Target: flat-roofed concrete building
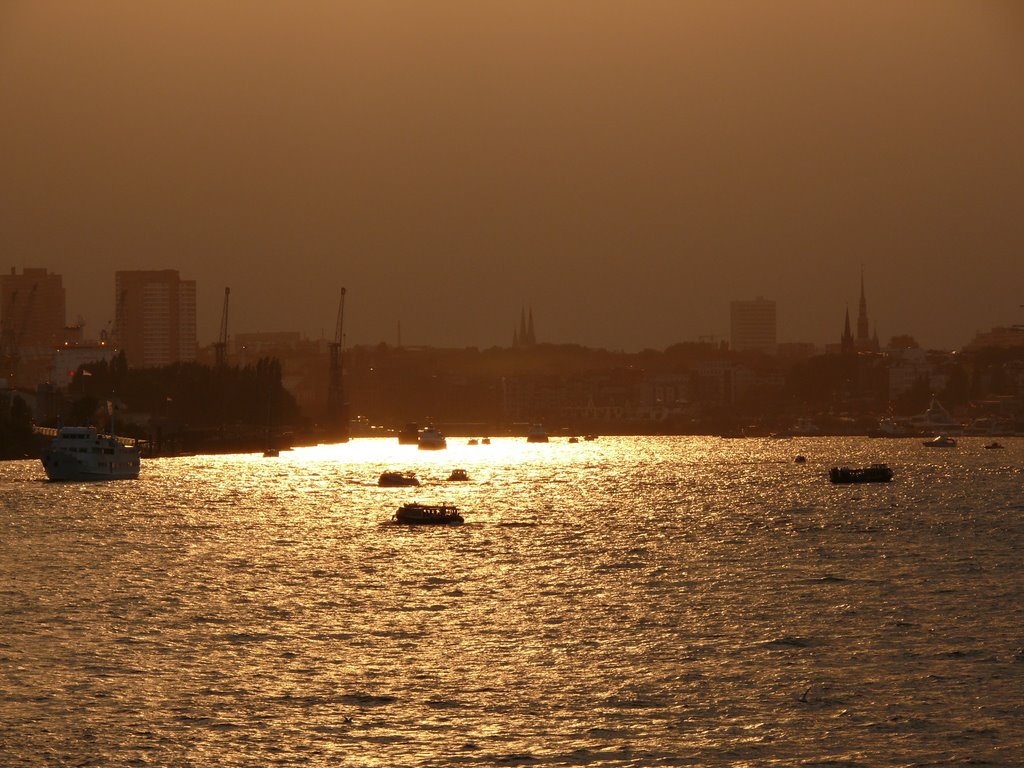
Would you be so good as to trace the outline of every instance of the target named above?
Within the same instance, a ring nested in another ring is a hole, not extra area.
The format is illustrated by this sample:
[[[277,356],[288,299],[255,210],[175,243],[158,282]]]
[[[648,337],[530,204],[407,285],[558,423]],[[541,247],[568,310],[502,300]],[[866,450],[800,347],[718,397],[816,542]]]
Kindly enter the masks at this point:
[[[730,321],[730,336],[731,348],[735,351],[760,351],[770,355],[775,354],[777,349],[777,335],[776,302],[759,296],[753,300],[735,300],[731,302]]]
[[[115,328],[117,346],[124,352],[129,365],[135,367],[153,367],[195,360],[197,348],[196,333],[196,284],[194,280],[181,280],[177,270],[138,270],[115,272]]]

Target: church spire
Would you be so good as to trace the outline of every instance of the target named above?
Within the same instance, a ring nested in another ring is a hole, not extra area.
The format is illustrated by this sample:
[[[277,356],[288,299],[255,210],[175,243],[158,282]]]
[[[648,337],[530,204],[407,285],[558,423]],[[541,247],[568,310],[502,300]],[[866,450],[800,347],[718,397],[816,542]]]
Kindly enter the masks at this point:
[[[532,310],[532,304],[529,309],[526,343],[530,346],[532,346],[536,344],[534,321]]]
[[[864,284],[864,272],[862,266],[861,273],[861,278],[859,307],[857,323],[857,343],[858,347],[863,348],[870,344],[870,334],[865,291]]]
[[[841,351],[844,353],[851,353],[855,351],[854,339],[851,330],[849,307],[846,308],[844,331],[841,338]]]

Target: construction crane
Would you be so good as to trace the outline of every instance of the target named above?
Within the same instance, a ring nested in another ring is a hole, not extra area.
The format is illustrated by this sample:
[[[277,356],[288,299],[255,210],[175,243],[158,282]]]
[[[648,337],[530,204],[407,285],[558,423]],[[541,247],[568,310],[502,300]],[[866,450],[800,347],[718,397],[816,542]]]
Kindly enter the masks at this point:
[[[347,405],[345,401],[344,392],[342,357],[344,309],[346,289],[342,286],[336,323],[334,340],[329,345],[329,378],[327,411],[329,430],[341,441],[347,441],[349,436]]]
[[[225,286],[221,324],[218,340],[214,345],[215,357],[215,367],[220,370],[226,366],[226,362],[228,330],[228,322],[229,300],[230,288]]]

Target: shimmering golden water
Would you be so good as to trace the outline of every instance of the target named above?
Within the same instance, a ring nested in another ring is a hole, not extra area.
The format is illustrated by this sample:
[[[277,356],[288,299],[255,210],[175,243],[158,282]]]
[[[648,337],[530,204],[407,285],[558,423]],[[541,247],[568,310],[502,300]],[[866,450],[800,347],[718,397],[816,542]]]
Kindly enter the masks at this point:
[[[1007,451],[984,451],[983,440],[964,439],[956,450],[928,450],[915,441],[816,439],[784,441],[687,438],[602,438],[594,443],[533,445],[509,439],[429,453],[381,439],[261,456],[201,457],[147,461],[140,480],[97,484],[47,484],[38,461],[0,464],[0,766],[18,765],[481,765],[1024,765],[1023,440],[1003,440]],[[411,500],[456,502],[468,522],[453,528],[408,528],[389,523],[397,505]],[[834,487],[824,477],[829,465],[883,460],[897,471],[892,484]],[[415,470],[425,484],[417,489],[379,489],[375,479],[386,469]],[[444,480],[454,467],[466,467],[473,482],[454,486]]]

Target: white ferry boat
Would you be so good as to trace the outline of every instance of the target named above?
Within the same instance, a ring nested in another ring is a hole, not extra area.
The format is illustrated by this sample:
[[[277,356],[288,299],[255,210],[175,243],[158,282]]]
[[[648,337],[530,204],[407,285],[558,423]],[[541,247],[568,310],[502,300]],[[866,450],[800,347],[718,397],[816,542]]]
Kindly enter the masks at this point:
[[[49,480],[93,480],[136,479],[140,471],[140,452],[138,447],[125,445],[114,437],[98,434],[93,427],[61,427],[41,459]]]

